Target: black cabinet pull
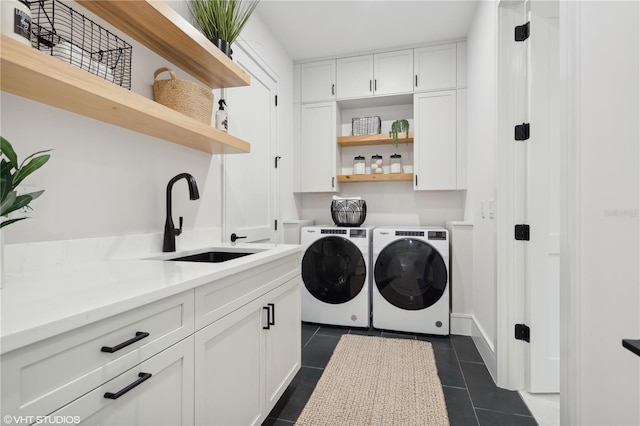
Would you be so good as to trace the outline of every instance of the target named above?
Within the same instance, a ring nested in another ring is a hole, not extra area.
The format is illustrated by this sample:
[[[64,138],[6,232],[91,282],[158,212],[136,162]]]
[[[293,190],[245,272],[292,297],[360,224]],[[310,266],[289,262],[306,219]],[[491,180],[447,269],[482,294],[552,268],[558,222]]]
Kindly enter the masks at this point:
[[[331,88],[332,96],[335,95],[335,84],[332,84],[332,90]]]
[[[335,186],[335,177],[332,177],[332,183],[331,185],[333,189]]]
[[[271,325],[270,313],[270,309],[268,306],[264,306],[263,309],[267,311],[267,325],[262,327],[264,328],[262,329],[269,330]]]
[[[271,309],[271,318],[270,325],[275,325],[275,307],[273,303],[268,303],[268,307],[272,308]]]
[[[146,373],[140,372],[138,375],[139,379],[122,389],[116,393],[107,392],[104,394],[104,398],[116,400],[117,399],[139,385],[153,376],[151,373]]]
[[[419,176],[415,175],[415,184],[417,187],[418,183],[418,177]]]
[[[416,73],[415,78],[415,87],[418,87],[418,76]]]
[[[377,79],[374,79],[374,91],[377,91]]]
[[[128,346],[149,336],[149,332],[136,332],[135,336],[131,339],[112,347],[104,346],[101,348],[101,352],[113,353],[124,348]]]
[[[370,87],[369,90],[371,93],[372,89],[372,80],[369,81],[370,85],[369,83]]]

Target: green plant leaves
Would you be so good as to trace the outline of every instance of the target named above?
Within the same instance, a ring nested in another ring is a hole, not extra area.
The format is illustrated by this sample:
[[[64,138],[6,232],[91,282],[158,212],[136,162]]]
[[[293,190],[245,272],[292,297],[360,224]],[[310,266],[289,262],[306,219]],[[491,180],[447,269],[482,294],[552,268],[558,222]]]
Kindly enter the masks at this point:
[[[3,158],[0,162],[0,216],[6,216],[15,211],[28,206],[30,202],[42,195],[44,190],[36,191],[25,194],[17,195],[16,188],[24,179],[40,168],[49,161],[50,155],[45,153],[51,150],[38,151],[29,156],[19,165],[17,156],[11,144],[4,138],[0,136],[0,154]],[[4,221],[0,224],[0,228],[26,218],[9,219]]]
[[[188,2],[195,20],[195,24],[208,39],[221,39],[231,43],[236,39],[260,1],[258,0],[194,0]]]

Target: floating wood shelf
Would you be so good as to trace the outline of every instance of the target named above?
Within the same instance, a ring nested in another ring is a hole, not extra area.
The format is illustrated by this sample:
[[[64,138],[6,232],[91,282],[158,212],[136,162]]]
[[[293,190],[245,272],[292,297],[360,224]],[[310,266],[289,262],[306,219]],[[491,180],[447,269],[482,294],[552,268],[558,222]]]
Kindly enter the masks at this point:
[[[413,173],[398,173],[396,174],[375,174],[353,175],[338,175],[337,178],[338,182],[370,182],[393,181],[413,181]]]
[[[250,84],[250,76],[239,66],[224,54],[176,11],[163,1],[149,1],[77,0],[81,5],[177,66],[211,88],[246,86]]]
[[[2,34],[1,40],[2,48],[0,52],[1,66],[0,90],[128,129],[202,151],[212,153],[243,153],[250,152],[250,145],[246,142],[132,92],[12,39]],[[111,4],[122,3],[132,5],[138,2],[110,2]]]
[[[343,136],[336,138],[339,145],[344,147],[353,146],[384,145],[389,144],[393,144],[393,140],[388,133],[381,133],[383,134],[352,136]],[[403,144],[408,142],[405,139],[405,133],[398,133],[398,144]],[[409,138],[408,143],[413,143],[414,139],[413,132],[409,132]]]

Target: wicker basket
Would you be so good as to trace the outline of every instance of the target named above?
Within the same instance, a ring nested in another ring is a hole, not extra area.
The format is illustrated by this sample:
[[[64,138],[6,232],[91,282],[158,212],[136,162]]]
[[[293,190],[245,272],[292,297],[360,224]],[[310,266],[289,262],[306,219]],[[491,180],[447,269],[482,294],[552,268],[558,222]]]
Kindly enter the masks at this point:
[[[213,107],[213,94],[211,90],[189,81],[185,80],[177,79],[175,74],[171,69],[163,67],[156,70],[154,74],[153,92],[155,101],[190,117],[209,125],[211,124],[211,120]],[[171,79],[157,80],[158,75],[165,71],[169,72]]]

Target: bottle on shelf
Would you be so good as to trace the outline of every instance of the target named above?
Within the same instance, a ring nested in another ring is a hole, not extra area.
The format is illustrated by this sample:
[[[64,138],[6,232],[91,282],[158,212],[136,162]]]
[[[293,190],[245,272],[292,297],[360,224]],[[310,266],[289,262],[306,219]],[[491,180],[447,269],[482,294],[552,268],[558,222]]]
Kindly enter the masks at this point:
[[[225,110],[226,103],[224,99],[221,99],[218,101],[219,105],[219,109],[215,115],[215,128],[222,131],[227,132],[228,130],[228,114]]]
[[[384,173],[382,156],[377,154],[371,157],[371,173],[374,174],[380,174]]]
[[[366,172],[365,157],[359,155],[354,158],[354,162],[353,173],[355,175],[361,175],[366,174]]]
[[[402,156],[396,153],[390,156],[390,173],[402,173]]]

